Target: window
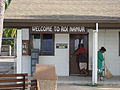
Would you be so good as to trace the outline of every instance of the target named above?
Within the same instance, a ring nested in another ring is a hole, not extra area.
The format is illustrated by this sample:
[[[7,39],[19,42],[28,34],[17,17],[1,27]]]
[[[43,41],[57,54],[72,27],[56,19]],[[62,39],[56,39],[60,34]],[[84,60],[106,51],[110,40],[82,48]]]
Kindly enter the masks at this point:
[[[36,48],[40,50],[40,55],[54,55],[54,34],[32,34],[31,37],[31,48]]]

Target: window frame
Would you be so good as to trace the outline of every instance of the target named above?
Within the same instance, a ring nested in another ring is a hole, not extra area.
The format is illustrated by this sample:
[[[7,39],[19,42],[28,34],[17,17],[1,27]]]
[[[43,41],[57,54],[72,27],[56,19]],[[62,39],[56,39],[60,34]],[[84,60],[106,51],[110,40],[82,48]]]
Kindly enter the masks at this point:
[[[42,50],[43,46],[43,42],[42,44],[43,40],[43,35],[47,33],[31,33],[30,36],[30,42],[31,46],[30,44],[31,50],[33,48],[32,35],[39,34],[40,34],[41,43],[40,48],[39,56],[54,56],[55,52],[55,34],[51,34],[52,36],[52,54],[47,54],[43,53],[43,48]],[[48,34],[49,34],[49,33],[48,32]]]

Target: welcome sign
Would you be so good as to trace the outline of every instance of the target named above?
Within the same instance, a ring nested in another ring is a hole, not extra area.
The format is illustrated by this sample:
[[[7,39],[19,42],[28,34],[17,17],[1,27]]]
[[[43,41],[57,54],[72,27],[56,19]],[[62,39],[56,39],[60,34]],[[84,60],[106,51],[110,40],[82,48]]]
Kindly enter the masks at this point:
[[[55,33],[53,32],[58,33],[64,33],[77,32],[86,32],[85,29],[85,27],[73,26],[35,26],[33,27],[32,28],[32,32],[48,32]]]

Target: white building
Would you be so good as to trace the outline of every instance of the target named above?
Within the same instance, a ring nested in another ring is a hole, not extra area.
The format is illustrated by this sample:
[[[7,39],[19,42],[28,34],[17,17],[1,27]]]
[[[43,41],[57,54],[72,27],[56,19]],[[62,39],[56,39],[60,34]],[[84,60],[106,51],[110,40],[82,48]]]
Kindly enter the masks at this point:
[[[120,65],[120,1],[118,0],[83,0],[63,0],[49,0],[13,0],[5,13],[4,27],[9,28],[17,28],[17,72],[25,72],[29,73],[30,76],[31,74],[31,54],[30,50],[33,48],[39,48],[40,51],[39,56],[39,64],[51,64],[55,65],[57,74],[59,76],[79,75],[79,69],[77,66],[76,60],[74,54],[73,56],[74,51],[78,48],[78,43],[84,44],[85,48],[88,49],[88,55],[87,68],[89,72],[92,70],[93,52],[93,31],[96,27],[96,23],[100,24],[99,25],[98,38],[98,50],[101,46],[105,47],[107,51],[104,56],[106,61],[106,64],[108,68],[112,73],[115,77],[116,76],[120,75],[120,69],[119,71]],[[24,52],[22,48],[23,43],[29,44],[25,47],[27,51]]]

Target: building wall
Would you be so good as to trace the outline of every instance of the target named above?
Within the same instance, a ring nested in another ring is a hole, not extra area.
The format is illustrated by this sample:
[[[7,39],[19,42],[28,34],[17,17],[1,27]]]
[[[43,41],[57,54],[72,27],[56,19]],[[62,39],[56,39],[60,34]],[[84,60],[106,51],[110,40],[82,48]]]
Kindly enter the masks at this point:
[[[31,75],[31,57],[29,56],[22,56],[22,72],[27,73],[29,74],[27,75]]]
[[[24,73],[28,73],[28,75],[31,75],[31,57],[29,56],[22,56],[22,64],[21,65],[23,74]],[[28,28],[24,28],[20,30],[22,30],[22,40],[29,40],[29,29]],[[21,53],[22,53],[22,52],[21,51]]]
[[[119,71],[120,66],[120,62],[119,49],[119,32],[120,30],[116,30],[102,29],[104,30],[99,30],[98,39],[98,43],[99,41],[98,46],[99,44],[98,48],[100,49],[101,46],[104,46],[105,47],[107,51],[104,55],[106,63],[106,64],[108,68],[112,73],[112,74],[116,76],[119,75],[120,75],[120,69]],[[89,30],[89,67],[91,71],[92,63],[92,44],[93,46],[92,41],[93,43],[92,39],[93,41],[92,37],[93,33],[92,35],[92,30]]]
[[[55,43],[54,47],[55,45],[54,50],[54,56],[39,56],[39,64],[50,64],[55,65],[56,69],[56,72],[58,76],[69,76],[69,34],[55,34]],[[26,73],[27,72],[28,72],[30,76],[31,72],[31,57],[29,56],[22,56],[22,67],[21,65],[22,69],[22,72]],[[66,49],[56,49],[56,43],[68,43],[68,48]],[[30,32],[26,29],[23,29],[22,32],[22,40],[28,40],[29,35],[25,33],[29,33]]]
[[[39,56],[39,63],[42,64],[50,64],[55,65],[56,69],[56,72],[58,76],[69,76],[69,34],[55,34],[55,46],[54,51],[55,49],[55,55],[53,56]],[[102,45],[103,46],[107,49],[107,52],[103,55],[105,56],[106,64],[108,68],[112,73],[112,74],[118,76],[116,75],[120,75],[120,69],[119,71],[120,66],[120,62],[119,49],[119,32],[120,30],[116,30],[102,29],[103,30],[99,30],[98,39],[99,39],[98,43],[99,45],[99,49]],[[30,76],[31,70],[31,63],[30,56],[22,56],[22,72],[28,72]],[[89,34],[89,70],[93,69],[92,68],[92,53],[93,39],[92,39],[93,37],[92,30],[88,30]],[[56,43],[68,43],[68,48],[66,49],[56,49]],[[23,29],[22,33],[22,37],[24,37],[21,39],[25,40],[29,39],[29,34],[25,34],[30,32],[28,31],[30,30]]]
[[[69,76],[69,46],[68,47],[67,49],[56,49],[56,43],[68,43],[68,46],[69,44],[69,34],[55,34],[55,46],[54,51],[55,49],[55,55],[53,56],[39,56],[39,60],[40,58],[39,63],[42,64],[50,64],[55,65],[56,69],[56,72],[58,76]]]

